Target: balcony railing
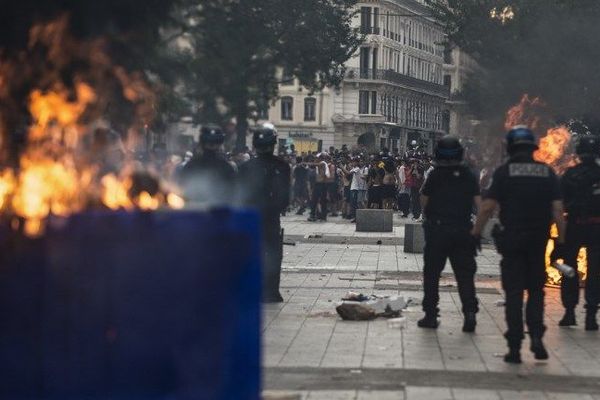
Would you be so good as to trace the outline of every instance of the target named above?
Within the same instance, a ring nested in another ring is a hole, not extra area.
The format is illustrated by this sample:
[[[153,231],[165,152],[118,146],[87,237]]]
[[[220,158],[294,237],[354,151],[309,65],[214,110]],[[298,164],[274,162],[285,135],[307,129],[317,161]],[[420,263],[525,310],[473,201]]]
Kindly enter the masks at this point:
[[[381,31],[380,28],[381,27],[365,26],[361,26],[360,31],[361,34],[372,34],[379,35]]]
[[[423,80],[408,76],[397,72],[393,70],[371,69],[351,68],[347,68],[346,71],[345,79],[350,80],[380,81],[384,81],[405,86],[411,88],[423,90],[443,97],[449,97],[450,93],[450,89],[446,86]]]

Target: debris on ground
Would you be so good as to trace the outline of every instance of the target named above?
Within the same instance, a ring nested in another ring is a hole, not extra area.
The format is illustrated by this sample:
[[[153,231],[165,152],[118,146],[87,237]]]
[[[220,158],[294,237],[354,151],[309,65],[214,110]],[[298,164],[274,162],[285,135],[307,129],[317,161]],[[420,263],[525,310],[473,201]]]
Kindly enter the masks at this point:
[[[379,317],[390,318],[397,318],[401,316],[401,311],[406,308],[407,304],[404,297],[394,296],[388,296],[382,297],[374,295],[367,296],[361,293],[353,292],[348,292],[337,306],[336,310],[342,319],[356,321],[372,320]]]
[[[409,297],[406,302],[407,302],[407,307],[410,306],[418,306],[422,303],[420,299],[417,299],[413,297]]]
[[[396,318],[388,319],[387,324],[388,322],[388,328],[395,329],[402,329],[406,328],[407,321],[406,317],[398,317],[400,318]]]

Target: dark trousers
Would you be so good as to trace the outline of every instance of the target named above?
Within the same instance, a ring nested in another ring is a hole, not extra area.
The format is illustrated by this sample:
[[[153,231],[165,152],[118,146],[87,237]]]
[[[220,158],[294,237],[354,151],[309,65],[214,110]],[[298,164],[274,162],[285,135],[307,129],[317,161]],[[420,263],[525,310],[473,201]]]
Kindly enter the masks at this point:
[[[358,197],[359,191],[357,190],[351,190],[350,193],[351,210],[350,215],[353,218],[357,217],[356,216],[356,211],[358,208]]]
[[[323,183],[317,182],[314,186],[313,193],[311,201],[311,217],[318,217],[326,220],[327,213],[328,191],[329,187],[329,183]],[[322,206],[319,216],[317,213],[318,205]]]
[[[410,194],[406,193],[399,193],[398,196],[398,209],[404,216],[408,216],[410,212]]]
[[[438,226],[425,226],[424,273],[424,297],[422,305],[425,312],[429,314],[437,314],[439,301],[439,281],[447,259],[449,259],[457,281],[459,294],[462,304],[462,312],[478,312],[478,307],[474,279],[477,268],[475,258],[476,253],[474,243],[470,235],[469,227]]]
[[[420,192],[420,188],[418,187],[413,187],[410,189],[411,205],[411,210],[414,218],[418,219],[420,217],[421,213]]]
[[[548,232],[514,233],[507,231],[503,240],[501,268],[502,284],[505,294],[505,315],[508,328],[505,334],[510,347],[518,347],[524,337],[523,305],[524,301],[524,291],[528,291],[528,296],[525,319],[531,336],[541,338],[546,330],[543,322],[544,304],[544,289],[547,278],[545,267],[545,254],[548,238]]]
[[[280,296],[279,291],[281,271],[281,265],[283,256],[281,230],[279,215],[271,215],[263,218],[262,237],[263,274],[263,300],[272,301],[276,299]]]
[[[577,269],[577,258],[581,248],[585,247],[587,251],[587,262],[588,266],[587,279],[585,289],[585,299],[587,307],[596,310],[600,302],[600,225],[585,225],[573,223],[569,223],[567,227],[565,264]],[[579,275],[570,278],[563,275],[561,285],[561,300],[565,308],[575,308],[579,302],[580,291],[579,288]]]

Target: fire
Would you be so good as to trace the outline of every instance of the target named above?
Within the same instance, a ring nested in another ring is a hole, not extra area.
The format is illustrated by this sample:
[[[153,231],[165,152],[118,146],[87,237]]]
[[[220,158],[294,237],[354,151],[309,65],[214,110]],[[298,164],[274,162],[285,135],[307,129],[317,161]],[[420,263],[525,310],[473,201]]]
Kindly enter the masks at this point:
[[[540,122],[540,110],[545,106],[541,99],[537,97],[531,98],[528,94],[524,94],[520,100],[519,103],[509,109],[506,115],[505,128],[507,131],[517,125],[525,125],[534,130],[538,129]]]
[[[108,174],[101,179],[102,189],[102,201],[104,205],[113,210],[126,209],[128,210],[133,208],[133,204],[128,195],[131,185],[131,180],[126,180],[122,181],[113,174]]]
[[[161,201],[158,196],[152,196],[149,192],[144,191],[134,200],[136,205],[142,210],[149,211],[158,209],[160,205]]]
[[[546,261],[547,283],[550,285],[560,285],[562,280],[562,276],[559,271],[551,266],[550,257],[551,254],[554,249],[554,240],[558,235],[558,231],[556,225],[553,225],[551,229],[551,235],[552,239],[548,241],[546,252]],[[579,278],[584,282],[587,278],[587,252],[586,248],[581,248],[578,254],[577,261],[577,267]],[[560,262],[564,262],[564,260],[559,260]]]
[[[539,148],[534,154],[535,160],[546,163],[552,167],[557,173],[562,174],[570,167],[576,165],[576,157],[572,154],[567,154],[567,150],[571,140],[571,132],[564,126],[560,126],[548,130],[546,135],[540,139]]]
[[[27,235],[36,236],[43,233],[45,222],[50,215],[63,217],[95,207],[113,210],[156,210],[161,207],[184,208],[185,201],[160,187],[151,194],[146,190],[134,194],[132,180],[125,172],[129,171],[127,160],[120,160],[120,172],[111,173],[101,172],[108,162],[114,162],[114,153],[125,155],[126,151],[118,134],[116,144],[104,143],[114,136],[107,135],[95,138],[96,127],[106,125],[104,112],[108,109],[116,88],[120,88],[121,96],[132,105],[133,119],[128,134],[154,119],[155,93],[140,72],[129,72],[121,66],[113,65],[105,52],[102,40],[79,42],[68,34],[68,17],[63,16],[54,21],[34,26],[30,32],[30,46],[47,48],[48,65],[43,76],[47,81],[43,88],[32,88],[28,97],[28,110],[32,120],[27,128],[26,143],[13,167],[0,170],[0,212],[7,217],[14,229],[22,228]],[[5,63],[0,70],[0,101],[9,101],[8,93],[3,87],[17,71],[17,67]],[[73,63],[89,65],[89,70],[84,68],[74,75],[69,86],[62,81],[61,68]],[[0,140],[3,151],[8,141]]]

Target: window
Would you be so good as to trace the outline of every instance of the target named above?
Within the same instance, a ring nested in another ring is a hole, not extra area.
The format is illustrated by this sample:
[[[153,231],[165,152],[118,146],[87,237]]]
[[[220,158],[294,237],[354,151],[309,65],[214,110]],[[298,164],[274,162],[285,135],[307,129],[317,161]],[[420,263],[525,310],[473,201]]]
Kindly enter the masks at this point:
[[[364,79],[368,78],[369,73],[370,57],[370,48],[366,47],[362,47],[360,50],[360,76],[363,80]]]
[[[370,92],[368,91],[359,91],[359,114],[368,114],[369,112],[369,102]]]
[[[372,91],[371,94],[371,114],[377,114],[377,93],[376,91]]]
[[[293,120],[293,98],[291,97],[283,97],[281,100],[281,120],[284,120],[289,121]]]
[[[375,78],[376,71],[378,68],[378,48],[373,48],[372,66],[373,72],[373,78]]]
[[[371,7],[361,7],[361,33],[364,34],[368,34],[372,33],[371,24]]]
[[[315,121],[316,119],[316,99],[314,98],[305,98],[304,103],[304,120],[307,121]]]
[[[451,75],[444,75],[444,86],[447,86],[451,91],[452,85],[452,79]]]
[[[376,7],[374,8],[373,9],[373,14],[374,20],[373,27],[374,25],[373,32],[374,34],[378,34],[380,33],[379,20],[379,9],[380,8]]]

